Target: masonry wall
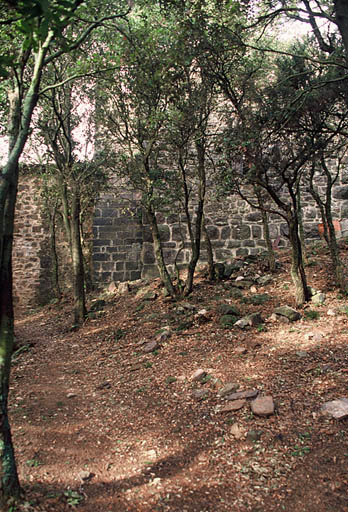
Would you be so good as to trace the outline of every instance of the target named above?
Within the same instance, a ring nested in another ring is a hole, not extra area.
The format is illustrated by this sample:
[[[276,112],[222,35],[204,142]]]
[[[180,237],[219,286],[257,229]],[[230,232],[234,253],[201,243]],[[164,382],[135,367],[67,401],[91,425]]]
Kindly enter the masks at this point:
[[[115,190],[102,195],[95,209],[93,223],[92,259],[93,279],[96,284],[104,284],[114,281],[130,281],[157,276],[150,226],[140,205],[139,193]],[[50,271],[51,261],[49,247],[49,236],[39,199],[39,192],[34,178],[25,174],[20,180],[16,213],[13,260],[14,276],[14,292],[16,303],[20,305],[33,306],[47,302],[54,296],[51,287]],[[260,212],[251,208],[245,201],[236,196],[222,202],[211,197],[207,203],[206,216],[206,224],[213,247],[216,261],[227,261],[250,254],[257,254],[265,249],[264,235]],[[179,250],[177,261],[181,265],[189,262],[190,254],[185,219],[181,213],[159,213],[158,218],[165,257],[168,264],[172,265]],[[348,172],[344,171],[333,192],[333,216],[341,222],[343,236],[348,236]],[[321,220],[318,211],[309,195],[303,194],[302,200],[305,231],[308,240],[315,240],[319,239],[318,224]],[[278,215],[271,214],[270,219],[270,236],[278,248],[287,245],[286,224]],[[69,259],[66,246],[63,242],[64,234],[60,232],[59,254],[61,269],[61,284],[64,292],[69,293],[70,286],[69,275]],[[202,262],[206,261],[205,243],[203,238],[201,257]],[[186,243],[181,242],[186,236]]]

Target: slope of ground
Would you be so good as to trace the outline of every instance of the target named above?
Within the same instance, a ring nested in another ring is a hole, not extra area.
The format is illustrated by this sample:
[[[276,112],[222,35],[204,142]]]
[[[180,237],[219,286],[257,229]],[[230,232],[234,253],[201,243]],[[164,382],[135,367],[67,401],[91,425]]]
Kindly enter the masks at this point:
[[[234,298],[236,276],[253,277],[262,273],[262,262],[246,263],[227,280],[213,284],[200,277],[190,298],[181,305],[164,298],[156,280],[147,287],[157,293],[142,297],[137,283],[126,294],[110,296],[102,310],[94,314],[80,330],[72,331],[70,304],[55,305],[17,317],[16,334],[20,348],[15,357],[12,378],[10,413],[20,477],[26,496],[25,510],[66,511],[73,507],[86,512],[143,512],[166,511],[176,512],[269,511],[348,511],[348,447],[347,420],[334,420],[320,413],[323,402],[348,396],[348,369],[347,346],[348,333],[347,298],[340,296],[333,286],[326,250],[313,251],[308,269],[309,284],[327,294],[324,304],[306,306],[301,320],[288,324],[270,319],[274,307],[280,304],[293,305],[288,256],[285,252],[278,255],[281,266],[269,284],[244,291],[241,299]],[[273,397],[276,407],[274,415],[261,417],[252,414],[249,402],[236,411],[218,412],[226,403],[219,395],[219,390],[232,381],[241,390],[252,389]],[[260,312],[264,321],[260,327],[221,328],[221,304],[234,304],[242,314]],[[146,353],[146,343],[158,339],[164,327],[170,327],[170,335],[162,334],[159,349]],[[269,295],[262,305],[252,304],[255,293]],[[198,368],[207,372],[203,380],[195,381],[191,377]],[[343,246],[343,257],[348,246]]]

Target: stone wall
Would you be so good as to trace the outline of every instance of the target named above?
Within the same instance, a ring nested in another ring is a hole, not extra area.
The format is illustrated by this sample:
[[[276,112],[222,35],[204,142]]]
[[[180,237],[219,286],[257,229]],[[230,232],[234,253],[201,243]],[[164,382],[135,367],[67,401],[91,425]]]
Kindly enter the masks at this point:
[[[15,224],[13,254],[14,296],[15,304],[22,306],[24,305],[31,306],[45,303],[51,298],[51,290],[50,281],[48,277],[50,265],[49,242],[48,232],[42,215],[41,206],[39,200],[38,188],[34,178],[30,176],[21,177],[18,189],[17,204],[15,218]]]
[[[105,284],[112,281],[129,281],[157,276],[151,233],[149,224],[140,205],[140,197],[138,193],[114,190],[102,195],[95,208],[93,224],[93,239],[92,258],[94,283]],[[23,175],[20,180],[15,224],[14,255],[14,286],[16,303],[32,305],[45,303],[51,298],[49,236],[38,198],[39,194],[34,178]],[[213,247],[216,261],[226,261],[249,254],[256,254],[265,249],[264,235],[260,212],[251,208],[245,201],[236,196],[222,202],[211,197],[207,203],[206,216],[206,223]],[[188,263],[190,255],[185,219],[181,213],[160,213],[158,217],[165,258],[171,267],[179,251],[177,262],[182,265]],[[341,221],[344,236],[348,236],[348,176],[346,170],[333,190],[333,209],[335,218]],[[319,239],[318,225],[321,221],[318,210],[309,196],[304,194],[302,199],[305,230],[308,241]],[[278,248],[287,245],[286,224],[282,218],[274,214],[270,214],[270,234]],[[69,291],[69,277],[67,249],[62,241],[64,237],[61,233],[59,250],[64,291]],[[204,239],[202,243],[201,262],[207,261]]]

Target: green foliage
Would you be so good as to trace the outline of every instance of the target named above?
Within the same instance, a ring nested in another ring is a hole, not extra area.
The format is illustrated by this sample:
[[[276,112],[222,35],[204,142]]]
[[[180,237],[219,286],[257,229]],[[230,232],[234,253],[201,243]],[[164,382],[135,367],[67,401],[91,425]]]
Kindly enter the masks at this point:
[[[74,507],[78,506],[83,500],[84,499],[83,495],[78,492],[71,489],[66,490],[68,491],[64,491],[64,496],[66,497],[66,501],[69,506]]]
[[[320,317],[320,313],[318,311],[310,310],[306,310],[304,313],[305,318],[308,319],[312,320],[316,320]]]

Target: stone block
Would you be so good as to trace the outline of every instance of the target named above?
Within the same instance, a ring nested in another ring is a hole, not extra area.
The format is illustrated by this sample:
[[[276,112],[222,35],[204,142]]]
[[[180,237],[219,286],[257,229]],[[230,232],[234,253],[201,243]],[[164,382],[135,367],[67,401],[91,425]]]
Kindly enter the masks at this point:
[[[236,250],[236,255],[239,256],[244,256],[248,255],[249,252],[248,249],[244,248],[240,248]]]
[[[236,238],[239,240],[246,240],[250,238],[251,237],[251,233],[250,226],[246,225],[243,225],[236,228]]]
[[[228,240],[231,236],[231,228],[229,226],[225,226],[221,228],[221,239],[224,240]]]
[[[257,239],[261,238],[262,234],[262,231],[261,226],[254,225],[251,227],[252,233],[252,237]]]
[[[342,186],[338,186],[334,187],[333,192],[333,198],[335,199],[344,200],[348,200],[348,185],[340,185]]]
[[[111,259],[111,255],[107,253],[103,252],[103,253],[98,252],[100,253],[94,253],[92,259],[93,257],[93,261],[97,262],[97,261],[101,262],[105,261],[109,261]]]
[[[150,265],[155,263],[155,257],[152,249],[148,248],[146,248],[143,252],[142,257],[144,265]]]
[[[94,225],[97,226],[108,226],[112,225],[112,218],[108,217],[99,217],[94,219]]]
[[[219,240],[220,236],[219,230],[216,226],[210,225],[206,227],[208,234],[211,241],[214,241]]]

